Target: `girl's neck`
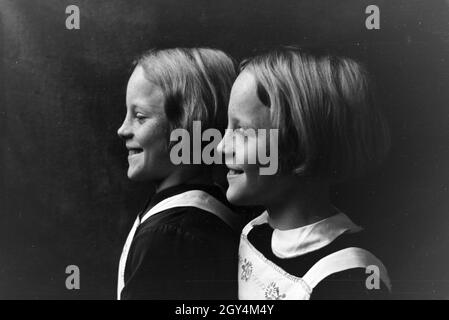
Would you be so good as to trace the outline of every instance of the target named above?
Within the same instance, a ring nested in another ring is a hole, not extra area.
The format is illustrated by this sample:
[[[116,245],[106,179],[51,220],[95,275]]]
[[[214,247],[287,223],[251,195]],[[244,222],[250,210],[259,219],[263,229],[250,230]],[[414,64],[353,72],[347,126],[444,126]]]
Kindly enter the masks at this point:
[[[184,184],[207,184],[205,185],[213,184],[213,180],[209,171],[203,168],[191,166],[189,167],[180,165],[168,176],[156,185],[156,192],[159,192],[165,189],[179,185]]]
[[[274,228],[282,230],[294,229],[314,223],[324,219],[334,214],[335,210],[330,201],[329,196],[329,185],[322,182],[307,181],[299,184],[297,183],[287,190],[282,197],[267,206],[269,217],[269,224]]]

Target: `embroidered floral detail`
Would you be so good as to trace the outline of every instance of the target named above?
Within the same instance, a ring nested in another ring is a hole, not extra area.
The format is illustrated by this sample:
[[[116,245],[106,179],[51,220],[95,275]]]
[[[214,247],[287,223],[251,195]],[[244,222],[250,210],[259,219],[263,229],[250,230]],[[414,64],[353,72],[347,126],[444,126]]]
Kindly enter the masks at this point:
[[[241,279],[241,280],[246,281],[248,281],[251,276],[253,270],[253,266],[252,263],[245,258],[241,267],[242,268]]]
[[[277,286],[275,282],[271,282],[266,288],[265,291],[265,295],[266,299],[271,300],[278,300],[283,299],[287,296],[284,294],[280,295],[279,291],[279,287]]]

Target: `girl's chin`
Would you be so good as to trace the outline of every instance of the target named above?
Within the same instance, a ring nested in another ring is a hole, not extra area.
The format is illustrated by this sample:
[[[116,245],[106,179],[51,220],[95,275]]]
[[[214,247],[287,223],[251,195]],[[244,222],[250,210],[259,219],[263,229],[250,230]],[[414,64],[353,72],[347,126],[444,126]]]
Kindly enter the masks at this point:
[[[251,205],[249,197],[245,196],[246,192],[247,191],[243,188],[239,188],[235,186],[230,185],[226,193],[226,196],[229,202],[235,205]]]
[[[135,174],[129,173],[127,175],[130,180],[135,181],[140,181],[140,179]]]
[[[127,172],[127,175],[130,180],[135,181],[140,181],[145,180],[142,174],[139,170],[136,169],[131,166],[130,166]]]

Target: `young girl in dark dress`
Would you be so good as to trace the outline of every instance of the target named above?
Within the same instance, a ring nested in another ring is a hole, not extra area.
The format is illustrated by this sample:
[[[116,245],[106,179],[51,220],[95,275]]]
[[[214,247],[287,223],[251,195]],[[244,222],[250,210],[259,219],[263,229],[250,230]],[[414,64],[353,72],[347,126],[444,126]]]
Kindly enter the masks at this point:
[[[118,280],[117,299],[237,299],[237,280],[236,276],[238,244],[241,227],[239,219],[231,209],[221,189],[213,182],[213,166],[180,164],[175,166],[169,157],[171,147],[176,143],[170,142],[170,131],[181,128],[191,133],[193,121],[201,121],[202,129],[215,128],[223,131],[226,125],[228,99],[235,72],[233,61],[221,51],[209,49],[177,49],[150,50],[139,59],[128,83],[126,96],[127,114],[117,134],[123,139],[129,152],[128,178],[137,181],[152,181],[156,186],[156,192],[146,208],[137,218],[125,244],[120,262]]]
[[[345,214],[331,204],[329,197],[329,185],[361,174],[380,163],[388,151],[389,137],[386,123],[378,109],[373,105],[372,92],[365,69],[352,59],[324,54],[318,54],[296,49],[280,49],[251,59],[244,63],[241,72],[233,86],[228,111],[228,130],[218,148],[225,156],[229,168],[227,198],[232,204],[247,205],[263,205],[268,210],[244,227],[241,237],[239,253],[239,299],[366,299],[385,298],[391,287],[386,269],[380,260],[363,245],[361,228]],[[262,175],[260,162],[250,165],[247,159],[265,143],[277,145],[279,157],[279,169],[276,175]],[[257,129],[278,130],[278,140],[255,139],[246,132]],[[234,160],[240,157],[245,160],[242,164]]]

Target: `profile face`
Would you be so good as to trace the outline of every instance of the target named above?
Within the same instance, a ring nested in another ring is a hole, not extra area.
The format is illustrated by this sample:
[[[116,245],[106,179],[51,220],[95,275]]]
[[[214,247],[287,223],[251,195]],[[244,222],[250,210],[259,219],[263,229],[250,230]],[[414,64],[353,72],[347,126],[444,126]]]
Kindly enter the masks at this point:
[[[118,135],[124,139],[128,150],[128,161],[129,167],[127,173],[128,177],[132,180],[141,181],[160,181],[167,177],[174,169],[174,165],[170,161],[168,149],[168,121],[164,109],[164,96],[161,88],[152,83],[145,78],[144,70],[141,66],[137,66],[131,76],[127,85],[126,100],[126,116],[121,126],[118,130]]]
[[[257,149],[262,144],[268,141],[258,139],[254,136],[248,136],[244,134],[250,129],[265,129],[268,131],[271,127],[270,108],[264,105],[259,99],[257,95],[257,85],[254,77],[251,73],[243,71],[237,78],[232,88],[230,98],[228,110],[228,128],[234,131],[227,130],[226,134],[218,146],[218,150],[224,154],[226,164],[229,170],[227,177],[229,185],[226,195],[229,201],[234,204],[243,205],[263,205],[270,200],[271,195],[274,195],[273,190],[276,186],[278,179],[276,175],[260,175],[260,165],[258,159],[255,164],[249,164],[248,158],[257,159]],[[234,139],[233,143],[230,141]]]

